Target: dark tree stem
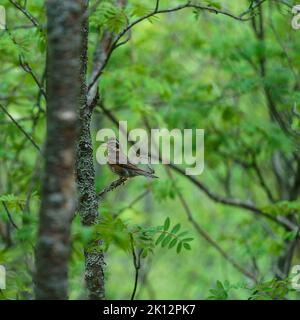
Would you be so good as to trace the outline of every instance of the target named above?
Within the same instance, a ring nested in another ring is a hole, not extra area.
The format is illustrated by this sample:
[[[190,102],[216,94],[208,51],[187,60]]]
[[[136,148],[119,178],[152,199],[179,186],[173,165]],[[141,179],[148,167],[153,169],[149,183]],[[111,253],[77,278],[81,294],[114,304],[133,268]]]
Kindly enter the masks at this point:
[[[137,255],[134,245],[134,241],[132,235],[130,235],[131,241],[131,247],[133,260],[133,264],[135,269],[135,275],[134,286],[133,291],[131,296],[131,300],[134,300],[136,293],[138,282],[139,275],[139,271],[141,266],[141,258],[142,250],[139,251]]]
[[[88,41],[88,15],[82,21],[81,32],[82,36],[81,51],[81,59],[80,80],[81,84],[80,97],[79,121],[80,125],[76,159],[76,171],[79,200],[78,209],[81,217],[81,221],[84,226],[92,226],[98,223],[98,199],[95,186],[95,171],[93,159],[93,149],[90,129],[93,106],[98,97],[95,93],[92,103],[88,104],[86,79],[88,55],[87,57]],[[103,253],[99,248],[95,249],[100,243],[91,242],[84,248],[85,258],[85,278],[89,299],[96,300],[100,300],[105,299],[104,276],[104,258]],[[83,0],[83,11],[86,12],[88,5],[88,0]]]

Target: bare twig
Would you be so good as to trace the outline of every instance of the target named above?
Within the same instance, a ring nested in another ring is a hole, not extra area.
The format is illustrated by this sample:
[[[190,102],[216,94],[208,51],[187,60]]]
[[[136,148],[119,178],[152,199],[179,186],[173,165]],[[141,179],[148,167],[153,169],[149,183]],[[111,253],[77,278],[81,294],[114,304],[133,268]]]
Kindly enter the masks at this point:
[[[12,4],[28,18],[35,27],[39,27],[39,25],[38,21],[34,18],[32,14],[29,13],[26,7],[26,5],[23,7],[17,2],[13,0],[9,0],[11,4]]]
[[[274,203],[275,201],[275,200],[270,189],[267,184],[265,180],[257,163],[255,156],[253,156],[253,168],[256,173],[257,176],[259,180],[261,186],[265,192],[269,200]]]
[[[248,14],[252,12],[259,7],[265,2],[268,0],[262,0],[257,2],[254,4],[252,1],[253,5],[250,8],[241,14],[240,17],[243,17]]]
[[[23,57],[20,54],[19,56],[19,62],[21,67],[26,73],[30,74],[34,81],[37,85],[40,91],[40,92],[44,97],[46,100],[46,93],[42,85],[38,79],[37,78],[32,69],[27,62],[25,62]]]
[[[277,42],[281,48],[285,56],[288,63],[290,69],[295,79],[297,85],[299,85],[300,83],[299,75],[295,66],[292,58],[289,54],[288,49],[285,45],[283,41],[282,41],[278,32],[273,22],[272,16],[271,14],[269,19],[271,28],[271,29],[273,32],[277,41]]]
[[[128,209],[132,208],[135,204],[141,200],[146,196],[149,194],[150,190],[146,190],[142,192],[139,196],[134,199],[126,206],[120,209],[117,214],[118,215],[125,210]]]
[[[5,107],[0,104],[0,107],[2,110],[11,120],[25,136],[39,152],[42,154],[40,147],[37,144],[33,139],[23,128],[10,114],[6,109]]]
[[[285,118],[284,113],[279,110],[277,101],[275,100],[270,88],[265,80],[268,75],[268,56],[264,53],[258,56],[259,69],[253,71],[257,71],[262,80],[262,88],[264,92],[267,102],[267,106],[272,117],[278,124],[283,132],[295,143],[297,142],[298,135],[296,131],[291,130],[290,125],[291,117]],[[266,33],[265,26],[265,20],[263,11],[261,6],[257,18],[255,17],[252,18],[252,24],[253,32],[257,40],[265,47],[266,38],[265,33]]]
[[[139,272],[141,265],[141,258],[142,250],[139,250],[138,255],[136,252],[134,246],[134,242],[133,237],[130,233],[131,247],[133,259],[133,262],[135,270],[135,278],[133,291],[131,296],[131,300],[134,300],[137,288],[139,273]]]
[[[119,179],[112,182],[109,186],[104,188],[98,195],[98,199],[102,198],[105,194],[111,191],[124,184],[127,180],[127,178],[121,177]]]
[[[160,0],[156,0],[156,5],[154,11],[154,12],[158,12],[159,6],[159,4]]]
[[[113,42],[116,34],[108,30],[104,30],[102,36],[98,39],[95,51],[94,51],[91,71],[89,83],[92,84],[88,88],[88,92],[87,107],[91,104],[96,94],[97,86],[97,81],[92,81],[103,67],[103,64],[107,63],[106,60],[109,53],[112,47]],[[120,8],[124,8],[127,4],[127,0],[117,0],[117,4]],[[124,44],[130,39],[130,34],[129,32],[127,39],[123,40]],[[127,26],[129,23],[127,16],[126,17]],[[88,10],[86,14],[89,14],[89,10]]]
[[[7,207],[5,202],[3,201],[2,200],[2,204],[5,210],[9,220],[13,227],[18,230],[19,228],[14,221],[8,209],[8,207]]]
[[[232,199],[223,197],[214,193],[210,190],[201,182],[193,176],[186,175],[184,169],[181,168],[171,163],[169,166],[175,171],[180,174],[184,176],[188,179],[207,195],[209,198],[218,203],[235,207],[238,207],[249,211],[255,214],[266,218],[284,227],[288,230],[294,230],[298,227],[295,224],[284,217],[278,216],[277,217],[267,213],[258,208],[249,202],[245,202],[241,200],[237,199]]]
[[[126,39],[124,41],[120,42],[115,45],[114,50],[119,47],[127,43],[131,38],[131,31],[128,31],[128,35]]]

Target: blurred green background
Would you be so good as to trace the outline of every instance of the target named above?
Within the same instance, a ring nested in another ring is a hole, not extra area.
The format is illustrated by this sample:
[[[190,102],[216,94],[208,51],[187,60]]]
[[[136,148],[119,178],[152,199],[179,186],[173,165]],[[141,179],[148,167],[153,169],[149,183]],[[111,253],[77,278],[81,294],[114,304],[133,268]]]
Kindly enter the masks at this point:
[[[243,22],[224,15],[190,9],[155,16],[136,25],[132,30],[130,41],[115,51],[102,76],[99,87],[104,107],[119,120],[128,121],[128,129],[145,128],[145,118],[152,128],[205,129],[205,171],[196,179],[221,198],[241,200],[276,218],[282,215],[299,225],[299,167],[299,116],[292,107],[299,101],[300,33],[291,27],[293,1],[266,1],[261,12],[255,10],[255,18]],[[190,242],[191,250],[183,250],[178,254],[175,248],[155,246],[154,253],[141,260],[141,267],[136,299],[205,299],[209,297],[217,299],[264,299],[299,298],[299,294],[292,290],[288,273],[279,277],[278,264],[288,245],[295,244],[290,268],[300,260],[297,229],[288,230],[279,224],[243,208],[218,203],[209,197],[186,177],[172,171],[173,181],[163,165],[155,165],[154,169],[159,178],[153,182],[138,176],[107,195],[100,203],[100,216],[115,217],[129,228],[138,225],[142,228],[162,226],[168,216],[172,226],[178,223],[194,240]],[[0,256],[0,263],[8,269],[7,289],[2,291],[1,299],[32,299],[34,265],[33,258],[40,200],[40,179],[42,175],[42,161],[30,142],[4,113],[0,112]],[[7,31],[0,31],[0,102],[42,148],[44,142],[45,128],[45,103],[31,75],[20,67],[20,55],[28,64],[40,81],[44,82],[46,41],[44,29],[33,28],[24,15],[7,1],[0,0],[7,13]],[[116,228],[108,232],[107,239],[109,246],[105,254],[106,264],[106,293],[108,299],[129,299],[132,292],[135,272],[130,251],[122,244],[124,231]],[[146,14],[154,8],[155,0],[134,1],[130,0],[123,13],[110,12],[107,8],[114,7],[113,1],[102,3],[90,19],[89,57],[91,61],[99,33],[108,28],[117,34],[124,28],[124,15],[133,20]],[[89,239],[91,232],[80,225],[80,219],[76,216],[73,226],[73,252],[70,264],[70,299],[85,298],[83,243]],[[178,194],[178,190],[185,200],[196,222],[226,253],[257,278],[256,284],[235,268],[209,243],[199,234],[189,219]],[[238,16],[249,8],[251,1],[202,1],[201,4],[232,12]],[[97,106],[93,117],[92,132],[95,149],[101,144],[95,140],[96,132],[103,127],[117,129],[101,108]],[[97,190],[101,190],[116,178],[106,166],[100,166],[95,161]],[[44,1],[28,1],[28,9],[42,24],[46,24]],[[160,7],[165,8],[174,7],[185,2],[161,0]],[[11,227],[6,209],[10,212],[18,228]],[[263,22],[263,35],[255,33],[255,28],[259,28],[259,22]],[[278,118],[271,112],[272,103],[276,105]],[[131,205],[141,195],[140,199]]]

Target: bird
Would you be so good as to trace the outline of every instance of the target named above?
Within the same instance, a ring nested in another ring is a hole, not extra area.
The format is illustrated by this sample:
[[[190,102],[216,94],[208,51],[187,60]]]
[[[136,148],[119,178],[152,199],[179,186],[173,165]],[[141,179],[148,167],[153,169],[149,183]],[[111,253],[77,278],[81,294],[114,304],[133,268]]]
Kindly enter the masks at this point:
[[[137,176],[143,176],[151,178],[159,178],[152,173],[154,172],[149,172],[138,167],[130,162],[126,155],[123,153],[118,140],[114,137],[108,138],[107,147],[107,151],[108,155],[107,159],[107,163],[111,171],[116,174],[123,178],[129,178]]]

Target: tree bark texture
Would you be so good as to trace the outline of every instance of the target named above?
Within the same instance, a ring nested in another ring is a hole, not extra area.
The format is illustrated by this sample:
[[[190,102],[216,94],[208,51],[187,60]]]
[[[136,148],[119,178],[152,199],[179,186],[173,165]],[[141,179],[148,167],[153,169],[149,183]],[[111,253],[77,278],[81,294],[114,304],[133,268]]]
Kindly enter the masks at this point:
[[[82,40],[81,36],[82,6],[83,0],[47,0],[46,5],[48,23],[47,28],[48,43],[47,62],[47,134],[45,150],[45,164],[37,246],[36,258],[35,294],[37,299],[68,299],[68,264],[71,248],[70,234],[72,218],[76,207],[75,176],[75,151],[77,135],[80,83],[80,52]]]
[[[84,226],[92,226],[98,223],[98,199],[95,186],[95,170],[93,156],[93,150],[91,134],[91,120],[93,108],[91,103],[89,104],[87,100],[87,66],[88,58],[87,54],[88,44],[88,16],[82,23],[81,32],[82,36],[81,51],[81,64],[80,75],[81,89],[80,93],[79,130],[79,135],[77,147],[76,166],[77,183],[79,195],[79,204],[78,209],[81,217],[81,221]],[[89,299],[96,300],[102,300],[105,298],[104,277],[104,259],[103,252],[96,247],[101,243],[91,243],[84,248],[85,256],[85,278]],[[88,0],[83,1],[86,9],[88,5]]]

